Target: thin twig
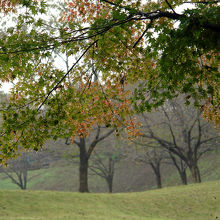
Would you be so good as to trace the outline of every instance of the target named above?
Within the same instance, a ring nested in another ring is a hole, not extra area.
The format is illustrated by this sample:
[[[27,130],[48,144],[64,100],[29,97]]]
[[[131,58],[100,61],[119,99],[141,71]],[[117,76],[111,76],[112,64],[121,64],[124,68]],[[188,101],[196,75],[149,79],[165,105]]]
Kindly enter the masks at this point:
[[[215,0],[217,1],[203,1],[191,2],[189,1],[181,3],[183,4],[211,4],[220,3],[220,0]]]
[[[34,99],[23,105],[20,105],[14,108],[10,108],[8,107],[4,109],[0,109],[0,113],[1,111],[4,112],[10,110],[18,110],[28,106],[34,102],[40,100],[38,99],[45,97],[43,95],[39,97],[38,97],[35,99]]]

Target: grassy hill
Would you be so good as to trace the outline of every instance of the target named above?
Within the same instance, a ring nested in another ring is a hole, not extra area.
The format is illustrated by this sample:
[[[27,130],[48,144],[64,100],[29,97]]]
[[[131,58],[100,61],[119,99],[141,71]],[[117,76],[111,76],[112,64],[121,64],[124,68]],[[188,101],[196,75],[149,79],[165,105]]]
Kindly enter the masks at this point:
[[[9,190],[11,191],[0,190],[0,220],[21,220],[25,219],[32,220],[59,220],[63,219],[80,220],[151,220],[212,220],[220,218],[220,181],[215,181],[198,184],[191,184],[187,186],[182,186],[170,187],[158,190],[153,190],[144,192],[132,193],[104,194],[84,194],[68,192],[42,191],[20,191]]]

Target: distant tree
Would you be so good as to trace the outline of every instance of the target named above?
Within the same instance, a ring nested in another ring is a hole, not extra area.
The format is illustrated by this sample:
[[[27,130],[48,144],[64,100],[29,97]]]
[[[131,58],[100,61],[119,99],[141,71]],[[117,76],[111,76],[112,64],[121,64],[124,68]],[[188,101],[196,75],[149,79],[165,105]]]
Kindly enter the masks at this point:
[[[94,153],[92,158],[91,159],[91,164],[89,167],[92,172],[92,173],[99,176],[105,180],[108,186],[108,190],[110,194],[111,193],[113,192],[113,182],[115,171],[115,166],[122,158],[123,157],[121,153],[120,155],[120,152],[107,152],[99,151]]]
[[[19,159],[12,161],[10,161],[8,166],[7,168],[3,168],[1,169],[4,174],[11,179],[12,182],[17,185],[23,190],[24,190],[27,188],[28,174],[29,164],[27,160],[27,156],[28,155],[24,154],[20,157],[17,158]],[[13,175],[14,174],[16,175]]]
[[[187,166],[185,162],[179,157],[176,156],[171,152],[163,148],[156,142],[155,141],[154,145],[148,140],[142,139],[142,142],[139,142],[135,141],[135,143],[137,147],[135,161],[141,162],[141,163],[150,165],[156,177],[157,186],[158,188],[162,188],[161,168],[162,164],[167,164],[175,166],[179,174],[182,183],[186,185],[187,183],[187,177],[186,172]]]
[[[73,140],[72,141],[67,139],[66,144],[70,144],[73,143],[78,146],[79,150],[79,192],[89,192],[88,183],[88,176],[89,160],[94,150],[98,143],[102,141],[109,136],[114,132],[114,129],[108,130],[106,133],[102,132],[101,133],[101,128],[102,127],[98,126],[95,132],[94,136],[83,137],[83,136],[78,138],[78,140],[75,139]]]
[[[180,177],[182,184],[187,185],[187,173],[186,175],[187,166],[186,162],[183,160],[182,159],[182,158],[177,156],[170,151],[168,151],[170,160],[172,161],[172,163],[176,168]]]
[[[31,152],[24,152],[15,160],[9,160],[7,166],[8,167],[5,167],[1,166],[1,170],[12,182],[18,186],[23,190],[26,190],[28,182],[35,176],[29,176],[28,173],[30,170],[34,170],[47,167],[49,164],[47,160],[45,158],[47,154],[42,155],[41,153]]]
[[[141,142],[137,143],[136,144],[136,154],[135,161],[148,165],[150,165],[154,173],[156,178],[157,188],[162,188],[162,182],[161,167],[162,163],[166,158],[166,154],[167,154],[165,150],[158,147],[157,142],[155,146],[155,143],[144,142],[140,143]]]
[[[160,108],[160,111],[155,112],[151,115],[143,114],[144,121],[143,126],[143,138],[152,139],[156,141],[163,149],[165,149],[171,153],[171,159],[175,159],[174,155],[178,157],[184,163],[182,169],[184,176],[185,163],[190,171],[194,182],[201,182],[201,178],[199,169],[198,164],[199,159],[207,152],[216,148],[220,146],[219,139],[217,132],[213,128],[211,124],[205,121],[201,117],[201,111],[195,109],[192,105],[188,106],[183,105],[183,99],[180,97],[167,102],[166,102],[164,106]]]

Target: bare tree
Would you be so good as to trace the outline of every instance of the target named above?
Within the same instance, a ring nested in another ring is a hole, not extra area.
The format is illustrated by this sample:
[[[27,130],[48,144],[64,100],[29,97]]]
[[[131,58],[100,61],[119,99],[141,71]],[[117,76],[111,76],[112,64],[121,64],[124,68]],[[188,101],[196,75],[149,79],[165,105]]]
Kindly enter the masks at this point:
[[[162,188],[162,184],[161,167],[163,160],[167,159],[166,158],[166,154],[167,154],[165,150],[158,147],[157,142],[156,144],[148,141],[148,142],[143,143],[139,142],[140,143],[136,142],[137,149],[136,147],[136,154],[135,161],[140,162],[144,164],[150,165],[154,173],[156,178],[157,188]]]
[[[166,103],[161,109],[150,116],[150,117],[145,114],[142,115],[144,119],[143,131],[143,138],[149,138],[154,140],[164,149],[168,150],[174,163],[175,163],[173,155],[177,156],[181,161],[186,163],[181,165],[184,172],[185,164],[189,168],[194,182],[201,182],[200,171],[199,172],[198,162],[201,157],[207,152],[213,149],[218,146],[219,148],[219,141],[218,137],[217,132],[213,130],[212,126],[201,118],[201,111],[195,108],[191,105],[186,107],[183,102],[183,98],[180,97]]]
[[[4,174],[11,179],[12,182],[17,185],[23,190],[24,190],[27,188],[27,184],[28,178],[27,180],[28,173],[29,163],[27,159],[27,154],[25,153],[23,153],[18,159],[14,161],[10,161],[7,168],[3,168],[1,169]],[[13,175],[14,174],[16,175]]]
[[[9,178],[10,178],[13,183],[19,186],[22,190],[26,190],[27,188],[27,184],[34,176],[29,176],[27,171],[39,169],[41,168],[49,165],[47,161],[46,162],[45,157],[47,157],[47,154],[43,153],[43,154],[36,152],[24,152],[15,160],[13,159],[9,161],[7,167],[1,167],[0,171],[1,171]]]
[[[116,152],[112,151],[113,152],[106,152],[100,151],[94,153],[92,158],[91,159],[91,164],[89,167],[92,172],[96,175],[101,176],[99,177],[104,178],[108,186],[109,193],[112,193],[113,191],[113,182],[115,171],[115,164],[119,162],[122,158],[123,156],[120,152]]]
[[[153,143],[148,140],[149,139],[145,140],[145,138],[143,143],[135,141],[134,141],[137,146],[141,146],[136,150],[136,156],[135,160],[144,164],[147,164],[151,166],[156,177],[157,186],[158,188],[162,188],[161,168],[162,164],[169,164],[174,165],[176,169],[177,169],[182,183],[185,185],[187,184],[187,177],[186,172],[187,166],[185,162],[182,159],[171,152],[161,147],[157,142]]]
[[[187,185],[187,173],[186,175],[187,166],[186,162],[179,157],[172,153],[173,152],[168,151],[169,155],[170,160],[171,158],[172,163],[176,168],[179,174],[182,184]]]

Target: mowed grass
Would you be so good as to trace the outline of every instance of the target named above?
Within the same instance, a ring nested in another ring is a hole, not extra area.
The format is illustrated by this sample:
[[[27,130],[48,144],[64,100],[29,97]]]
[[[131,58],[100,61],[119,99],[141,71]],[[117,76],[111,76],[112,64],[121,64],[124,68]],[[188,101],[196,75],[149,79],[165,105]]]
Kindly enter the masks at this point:
[[[216,181],[198,184],[193,184],[185,186],[170,187],[158,190],[153,190],[144,192],[132,193],[106,194],[93,194],[95,193],[84,194],[68,192],[42,191],[10,191],[0,190],[0,220],[35,220],[56,220],[60,219],[87,220],[144,220],[142,219],[151,220],[209,220],[220,219],[220,181]]]

